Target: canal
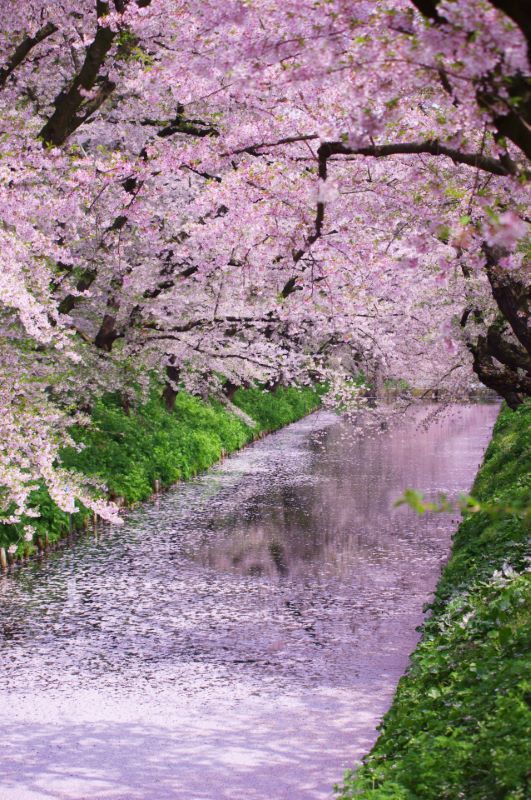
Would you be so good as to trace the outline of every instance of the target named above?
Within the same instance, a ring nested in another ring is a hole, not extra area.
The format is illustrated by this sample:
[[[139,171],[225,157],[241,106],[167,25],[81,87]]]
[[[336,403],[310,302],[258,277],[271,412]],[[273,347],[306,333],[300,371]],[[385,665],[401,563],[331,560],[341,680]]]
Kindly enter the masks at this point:
[[[0,757],[0,798],[11,800],[327,800],[344,770],[367,752],[418,637],[416,630],[449,551],[457,515],[432,514],[420,517],[393,502],[407,487],[454,496],[470,487],[488,441],[498,407],[490,405],[454,406],[442,415],[427,406],[410,410],[401,420],[376,434],[321,411],[246,448],[190,483],[182,484],[128,514],[122,528],[102,527],[98,533],[0,579],[0,716],[3,735]]]

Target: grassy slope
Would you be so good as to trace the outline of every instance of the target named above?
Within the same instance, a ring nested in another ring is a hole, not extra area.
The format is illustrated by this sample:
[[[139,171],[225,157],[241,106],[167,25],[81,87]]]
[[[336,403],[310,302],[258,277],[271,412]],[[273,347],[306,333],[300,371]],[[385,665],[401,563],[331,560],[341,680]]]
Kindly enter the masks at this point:
[[[530,691],[531,686],[530,629],[529,621],[530,573],[524,573],[529,527],[522,516],[508,514],[495,516],[480,513],[466,515],[455,536],[452,555],[439,583],[430,616],[423,629],[423,637],[413,655],[408,673],[401,679],[392,707],[384,719],[379,740],[357,773],[346,778],[339,797],[370,800],[522,800],[529,795],[529,737],[531,732]],[[531,461],[531,402],[514,413],[506,409],[501,412],[472,493],[479,501],[520,508],[529,504]]]
[[[175,411],[170,413],[161,401],[159,393],[153,393],[148,402],[126,415],[117,400],[108,396],[97,403],[92,414],[92,425],[88,428],[75,428],[72,432],[74,439],[85,446],[80,452],[70,448],[63,453],[64,464],[106,484],[110,497],[123,499],[129,505],[151,496],[156,480],[164,487],[182,479],[187,479],[219,460],[222,455],[237,450],[260,434],[275,430],[300,418],[319,406],[319,391],[308,388],[290,388],[278,388],[273,394],[256,389],[239,389],[232,401],[257,422],[256,428],[251,428],[216,402],[206,403],[183,392],[177,396]],[[34,492],[33,504],[42,515],[33,522],[37,530],[35,539],[47,535],[52,542],[62,537],[72,527],[81,528],[88,514],[84,509],[72,517],[59,510],[44,489]],[[22,525],[18,526],[0,526],[0,546],[6,546],[20,537]],[[19,545],[19,553],[31,553],[36,547],[32,542]]]

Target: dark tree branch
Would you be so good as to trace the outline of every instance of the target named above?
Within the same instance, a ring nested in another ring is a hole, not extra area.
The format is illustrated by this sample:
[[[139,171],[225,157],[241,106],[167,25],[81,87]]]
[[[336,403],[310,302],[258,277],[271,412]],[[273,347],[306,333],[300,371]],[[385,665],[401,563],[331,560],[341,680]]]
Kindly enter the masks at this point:
[[[514,276],[506,269],[499,265],[499,260],[506,253],[500,248],[484,245],[483,249],[486,257],[486,270],[493,296],[502,314],[509,324],[515,336],[531,357],[531,329],[528,324],[531,317],[531,290],[528,284]]]
[[[68,88],[62,90],[54,100],[54,111],[40,132],[40,136],[45,144],[60,146],[68,137],[84,120],[78,118],[78,113],[82,108],[85,99],[81,91],[92,91],[116,35],[110,27],[98,24],[95,38],[86,49],[84,62]],[[97,2],[97,15],[99,21],[109,13],[109,4],[105,2]]]
[[[490,354],[500,362],[514,370],[524,370],[531,379],[531,357],[523,349],[507,339],[504,335],[505,324],[503,320],[489,326],[487,333],[487,344]]]
[[[296,276],[291,276],[285,284],[280,293],[280,296],[284,299],[290,296],[294,292],[302,290],[302,286],[297,282],[298,280]]]
[[[491,0],[492,5],[500,10],[513,20],[523,33],[525,37],[529,47],[531,47],[531,0]]]
[[[426,154],[434,156],[445,156],[451,159],[455,164],[463,164],[496,175],[505,176],[517,173],[516,166],[512,163],[505,163],[498,159],[486,156],[481,153],[467,153],[447,146],[436,139],[419,142],[402,142],[379,145],[372,145],[355,148],[349,147],[340,141],[322,143],[318,151],[320,176],[323,180],[323,161],[334,155],[358,155],[376,158],[382,158],[395,155]],[[260,155],[261,150],[291,143],[315,141],[319,138],[316,134],[289,137],[272,142],[258,143],[248,147],[233,151],[232,155],[245,152]]]
[[[221,154],[225,156],[236,155],[246,153],[255,156],[260,155],[260,151],[271,147],[275,147],[283,145],[307,141],[313,141],[318,139],[317,134],[299,135],[298,134],[271,142],[263,142],[251,145],[228,152]]]
[[[77,292],[85,292],[93,283],[96,279],[97,275],[97,269],[88,269],[83,272],[76,285]],[[75,307],[82,297],[82,296],[75,294],[68,294],[63,298],[59,304],[58,309],[61,314],[69,314]]]
[[[62,145],[70,134],[83,124],[101,105],[114,89],[114,84],[105,77],[100,77],[100,71],[116,38],[116,32],[109,27],[98,22],[95,38],[87,48],[82,66],[70,85],[58,94],[54,102],[54,111],[41,130],[39,135],[45,145]],[[96,0],[97,18],[102,21],[110,12],[110,3]],[[99,83],[101,84],[94,98],[88,101],[84,98],[82,92],[90,92]],[[114,6],[119,10],[123,11],[130,0],[117,1]],[[138,4],[144,6],[149,5],[150,0]]]
[[[157,132],[157,136],[161,138],[166,138],[177,133],[194,136],[200,138],[211,136],[215,137],[219,135],[219,131],[214,127],[198,119],[187,119],[184,113],[185,109],[183,105],[178,105],[175,118],[163,127]]]
[[[531,160],[531,92],[526,78],[527,87],[522,89],[525,98],[524,102],[519,101],[520,113],[510,108],[503,114],[496,114],[491,117],[499,135],[511,141],[525,154],[527,158]],[[489,111],[498,102],[498,97],[491,95],[487,92],[478,92],[478,102]],[[511,96],[518,95],[517,85],[524,81],[514,79],[508,85]]]
[[[515,409],[531,394],[531,380],[522,369],[512,367],[500,362],[497,355],[491,353],[486,336],[479,336],[475,342],[469,342],[468,347],[472,354],[474,371],[482,383],[505,399],[510,408]],[[496,365],[493,358],[499,361],[500,365]]]
[[[411,0],[412,3],[422,15],[430,19],[435,22],[442,22],[446,19],[438,13],[438,4],[439,0]]]
[[[522,32],[529,46],[531,45],[531,0],[490,0],[490,4],[512,19]],[[412,3],[422,15],[437,23],[442,23],[446,22],[445,17],[440,14],[438,7],[441,0],[411,0]]]
[[[329,142],[322,144],[319,150],[320,164],[322,159],[327,159],[334,155],[358,155],[377,158],[385,158],[393,155],[426,154],[434,156],[445,156],[451,159],[455,164],[462,164],[488,172],[492,174],[504,176],[511,174],[508,165],[504,165],[500,160],[477,153],[467,153],[447,146],[435,139],[421,142],[412,142],[365,146],[357,148],[351,148],[340,142]]]
[[[114,342],[121,336],[116,327],[117,314],[118,308],[116,304],[110,312],[105,314],[97,334],[94,339],[94,343],[97,348],[107,352],[111,352]],[[108,308],[111,309],[111,303],[108,303]]]
[[[185,333],[198,328],[211,328],[215,326],[226,325],[230,323],[237,325],[238,330],[259,328],[274,321],[278,321],[270,311],[266,316],[261,317],[228,315],[221,317],[201,318],[190,320],[187,322],[167,327],[154,322],[146,323],[143,327],[147,330],[152,330],[158,333]]]
[[[175,404],[178,393],[178,385],[180,378],[180,368],[176,364],[176,360],[174,356],[170,356],[166,369],[166,380],[163,392],[163,399],[166,407],[169,411],[173,411],[175,408]]]
[[[76,129],[89,120],[93,115],[108,98],[116,88],[116,84],[106,77],[99,82],[96,94],[89,100],[85,101],[79,110],[74,119],[75,126],[72,130]]]
[[[49,22],[38,30],[34,37],[25,37],[15,50],[5,66],[0,69],[0,88],[4,87],[9,77],[19,65],[23,62],[34,47],[52,35],[58,30],[57,26]]]
[[[477,103],[492,114],[492,120],[500,136],[505,137],[514,143],[527,157],[531,159],[531,91],[528,77],[518,73],[505,78],[503,88],[510,100],[504,113],[496,112],[501,96],[498,87],[499,77],[494,70],[477,88]],[[520,29],[527,43],[528,55],[531,59],[531,0],[490,0],[492,6],[508,16]],[[439,0],[411,0],[414,6],[426,17],[437,25],[449,24],[447,19],[439,13]]]

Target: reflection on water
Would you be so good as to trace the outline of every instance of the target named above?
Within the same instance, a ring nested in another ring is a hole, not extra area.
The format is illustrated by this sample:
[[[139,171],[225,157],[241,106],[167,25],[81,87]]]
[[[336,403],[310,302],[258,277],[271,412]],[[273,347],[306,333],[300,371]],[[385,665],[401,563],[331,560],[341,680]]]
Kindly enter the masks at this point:
[[[123,529],[110,529],[0,581],[2,697],[0,711],[8,722],[7,737],[16,743],[5,768],[0,770],[0,795],[7,800],[41,798],[189,799],[304,800],[330,797],[330,786],[373,742],[375,728],[416,641],[415,629],[449,548],[453,520],[447,515],[417,516],[392,504],[407,487],[452,494],[469,489],[497,412],[494,406],[458,407],[433,424],[421,425],[426,409],[412,411],[402,424],[374,438],[362,437],[348,424],[322,411],[246,449],[204,475],[130,514]]]

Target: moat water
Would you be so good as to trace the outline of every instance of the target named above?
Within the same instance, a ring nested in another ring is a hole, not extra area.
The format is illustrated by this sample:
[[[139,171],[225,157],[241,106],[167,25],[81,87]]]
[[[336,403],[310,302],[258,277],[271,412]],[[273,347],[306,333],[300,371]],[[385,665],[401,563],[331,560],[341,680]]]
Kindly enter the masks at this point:
[[[0,761],[0,799],[13,800],[324,800],[333,797],[332,785],[368,751],[419,634],[416,630],[449,552],[457,514],[418,515],[393,503],[410,486],[432,496],[441,491],[451,496],[469,490],[489,439],[498,408],[491,405],[456,406],[432,419],[432,407],[415,408],[379,435],[363,435],[351,423],[321,411],[245,449],[190,483],[181,485],[128,514],[123,528],[104,527],[102,531],[0,579],[0,715],[2,734]]]

